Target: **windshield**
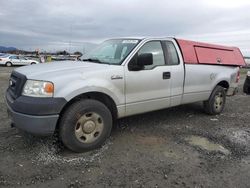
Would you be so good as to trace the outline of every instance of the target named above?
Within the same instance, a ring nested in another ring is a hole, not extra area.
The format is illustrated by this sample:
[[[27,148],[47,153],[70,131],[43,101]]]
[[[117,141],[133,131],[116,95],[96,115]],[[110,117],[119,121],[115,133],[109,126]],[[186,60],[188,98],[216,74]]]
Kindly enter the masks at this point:
[[[97,48],[92,51],[88,54],[84,55],[82,59],[83,61],[87,61],[99,63],[110,64],[116,65],[120,65],[122,62],[135,47],[139,42],[139,40],[133,39],[111,39],[113,40],[109,40],[105,41],[99,45],[98,44]]]

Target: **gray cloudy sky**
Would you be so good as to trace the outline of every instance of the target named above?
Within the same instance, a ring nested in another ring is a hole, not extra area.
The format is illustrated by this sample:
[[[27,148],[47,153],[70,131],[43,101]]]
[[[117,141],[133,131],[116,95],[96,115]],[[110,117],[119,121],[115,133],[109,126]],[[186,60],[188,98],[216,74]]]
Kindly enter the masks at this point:
[[[16,0],[2,0],[0,4],[0,45],[17,47],[21,49],[28,49],[57,50],[64,49],[68,50],[83,49],[85,42],[99,42],[110,37],[129,36],[172,36],[190,39],[236,46],[240,47],[243,53],[250,56],[250,0],[123,0],[107,0],[103,1],[99,0]]]

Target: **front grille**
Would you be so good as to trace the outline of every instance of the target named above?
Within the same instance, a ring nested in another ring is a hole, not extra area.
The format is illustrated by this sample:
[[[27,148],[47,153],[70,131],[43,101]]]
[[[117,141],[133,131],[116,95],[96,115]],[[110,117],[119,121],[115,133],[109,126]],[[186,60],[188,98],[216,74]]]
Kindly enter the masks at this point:
[[[9,86],[8,91],[12,98],[15,99],[19,97],[21,95],[23,87],[27,79],[25,78],[27,77],[15,71],[13,71],[10,77]]]

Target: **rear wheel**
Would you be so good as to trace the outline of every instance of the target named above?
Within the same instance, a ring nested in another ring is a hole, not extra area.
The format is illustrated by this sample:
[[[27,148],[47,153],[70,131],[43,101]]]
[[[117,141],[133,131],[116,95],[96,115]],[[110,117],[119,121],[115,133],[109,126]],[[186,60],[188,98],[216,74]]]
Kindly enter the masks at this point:
[[[220,86],[216,86],[213,91],[210,97],[207,101],[204,101],[204,108],[205,112],[211,115],[213,115],[220,114],[223,110],[225,106],[226,100],[226,95],[225,88],[224,88]]]
[[[73,104],[67,109],[63,115],[59,125],[60,125],[60,137],[64,145],[71,150],[75,152],[81,152],[86,151],[100,147],[109,136],[111,132],[112,126],[112,117],[111,113],[107,107],[102,103],[98,101],[90,99],[84,99]]]
[[[32,61],[31,65],[35,65],[37,63],[33,62]]]
[[[6,64],[4,64],[8,67],[11,67],[12,65],[12,63],[10,62],[6,62]]]

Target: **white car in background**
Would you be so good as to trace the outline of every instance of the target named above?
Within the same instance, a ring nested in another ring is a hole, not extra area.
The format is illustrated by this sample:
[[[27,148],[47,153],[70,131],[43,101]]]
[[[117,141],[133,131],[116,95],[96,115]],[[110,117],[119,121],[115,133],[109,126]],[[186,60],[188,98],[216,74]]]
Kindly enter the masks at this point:
[[[29,59],[23,56],[13,55],[9,55],[5,56],[1,56],[0,59],[0,65],[4,65],[8,67],[15,65],[28,65],[39,64],[39,62],[35,60]]]

